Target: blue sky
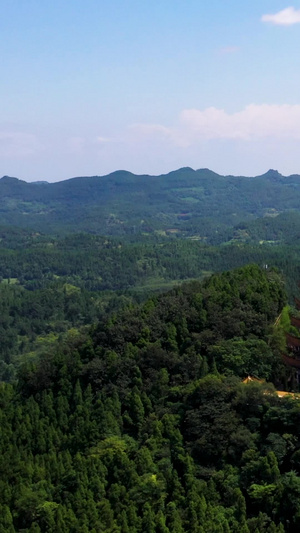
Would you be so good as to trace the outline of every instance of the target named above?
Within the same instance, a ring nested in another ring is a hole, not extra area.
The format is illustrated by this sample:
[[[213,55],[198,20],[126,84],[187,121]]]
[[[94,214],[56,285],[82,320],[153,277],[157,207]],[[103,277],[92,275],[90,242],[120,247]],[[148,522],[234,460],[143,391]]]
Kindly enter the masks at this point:
[[[207,167],[222,174],[258,175],[273,167],[285,175],[300,172],[300,1],[291,4],[276,0],[244,2],[233,0],[189,1],[177,0],[63,0],[0,0],[0,58],[1,72],[0,95],[0,175],[6,174],[30,181],[44,179],[55,181],[81,175],[102,175],[122,168],[136,173],[161,174],[186,165],[195,168]]]

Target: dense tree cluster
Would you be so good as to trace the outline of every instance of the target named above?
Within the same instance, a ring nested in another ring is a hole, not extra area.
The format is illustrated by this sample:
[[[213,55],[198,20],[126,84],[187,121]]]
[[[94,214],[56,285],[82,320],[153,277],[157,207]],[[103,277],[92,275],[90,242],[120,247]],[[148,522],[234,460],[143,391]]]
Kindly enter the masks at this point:
[[[280,400],[273,385],[292,389],[295,385],[282,362],[281,353],[285,348],[284,332],[297,333],[291,322],[282,276],[283,272],[290,303],[300,277],[299,214],[300,176],[281,177],[275,170],[255,179],[220,176],[206,169],[195,171],[187,167],[163,176],[137,176],[121,171],[105,177],[81,178],[54,184],[41,183],[29,184],[6,176],[0,180],[0,223],[0,263],[0,533],[297,533],[300,529],[300,401],[291,396]],[[264,382],[242,383],[247,375],[255,376]],[[235,272],[217,273],[239,267]],[[200,279],[182,285],[181,281]]]
[[[281,269],[290,283],[300,278],[300,248],[294,245],[282,244],[278,246],[249,244],[237,240],[224,246],[210,246],[199,240],[195,240],[159,237],[145,237],[119,240],[88,234],[77,234],[64,237],[47,236],[25,231],[0,227],[0,278],[5,282],[18,283],[30,290],[46,287],[51,281],[59,279],[91,291],[116,290],[123,290],[136,287],[141,288],[149,287],[158,288],[171,281],[199,278],[212,272],[227,270],[253,262],[262,265],[271,264]]]
[[[141,239],[134,242],[110,239],[94,235],[78,234],[65,237],[51,237],[17,229],[0,228],[0,308],[1,312],[0,327],[0,378],[9,381],[14,379],[16,367],[23,358],[33,357],[71,328],[79,328],[93,322],[108,312],[144,300],[149,296],[176,285],[187,279],[200,279],[206,277],[212,272],[222,271],[253,262],[263,266],[274,265],[285,273],[289,298],[298,290],[296,282],[300,279],[300,250],[294,246],[249,245],[242,242],[219,247],[213,247],[198,241],[175,239]]]
[[[24,364],[20,370],[18,384],[0,384],[1,425],[0,454],[0,532],[91,533],[267,533],[298,532],[300,525],[300,406],[297,400],[278,398],[272,385],[255,383],[246,385],[240,380],[249,372],[271,380],[280,371],[281,365],[273,323],[286,302],[283,282],[277,271],[251,265],[232,272],[214,275],[201,283],[193,282],[113,314],[86,332],[71,331],[59,344],[36,360]]]

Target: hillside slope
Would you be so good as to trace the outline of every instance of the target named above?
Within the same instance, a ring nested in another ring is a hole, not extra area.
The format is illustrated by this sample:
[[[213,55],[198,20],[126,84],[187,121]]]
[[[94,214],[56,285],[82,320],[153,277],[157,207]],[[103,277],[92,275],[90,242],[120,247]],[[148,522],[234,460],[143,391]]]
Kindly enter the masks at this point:
[[[201,283],[190,283],[135,307],[118,312],[81,336],[70,336],[36,362],[28,361],[21,370],[18,385],[0,384],[1,437],[0,442],[0,531],[12,533],[225,533],[297,533],[300,526],[299,479],[300,463],[299,401],[278,398],[271,384],[243,384],[241,379],[250,372],[268,380],[280,371],[280,359],[272,325],[285,302],[284,288],[278,272],[251,266],[214,276]]]
[[[285,177],[273,170],[254,178],[227,176],[221,176],[207,169],[195,170],[188,168],[183,168],[165,175],[157,176],[138,176],[125,171],[118,171],[104,177],[79,177],[55,183],[29,183],[5,176],[0,181],[0,224],[14,225],[46,232],[88,231],[111,235],[126,235],[143,233],[166,232],[209,239],[213,237],[216,233],[241,222],[290,210],[299,210],[300,202],[300,175]]]

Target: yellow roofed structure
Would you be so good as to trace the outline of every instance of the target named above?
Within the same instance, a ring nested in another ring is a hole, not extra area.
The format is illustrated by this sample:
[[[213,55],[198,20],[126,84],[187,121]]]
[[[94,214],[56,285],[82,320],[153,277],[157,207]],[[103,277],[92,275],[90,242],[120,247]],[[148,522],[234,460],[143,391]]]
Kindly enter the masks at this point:
[[[249,375],[248,374],[247,378],[244,379],[243,382],[245,384],[254,382],[259,383],[264,383],[265,381],[266,380],[262,380],[255,377],[253,377]]]
[[[300,399],[300,393],[294,393],[285,391],[281,391],[277,390],[275,392],[279,398],[290,397],[294,399]],[[260,379],[248,375],[242,382],[242,383],[246,384],[255,382],[256,383],[261,383],[259,384],[265,383],[265,380]]]

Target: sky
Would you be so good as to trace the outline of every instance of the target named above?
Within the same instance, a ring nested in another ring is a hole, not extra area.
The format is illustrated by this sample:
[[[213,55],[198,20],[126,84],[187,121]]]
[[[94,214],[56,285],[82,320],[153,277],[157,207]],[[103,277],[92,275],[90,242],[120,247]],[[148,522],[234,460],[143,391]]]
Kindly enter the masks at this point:
[[[0,175],[10,175],[29,181],[43,180],[58,181],[76,176],[103,175],[121,169],[140,174],[163,174],[184,166],[210,169],[221,174],[257,176],[272,168],[285,175],[300,173],[300,0],[292,4],[277,0],[253,0],[249,3],[238,0],[184,0],[0,0]]]

